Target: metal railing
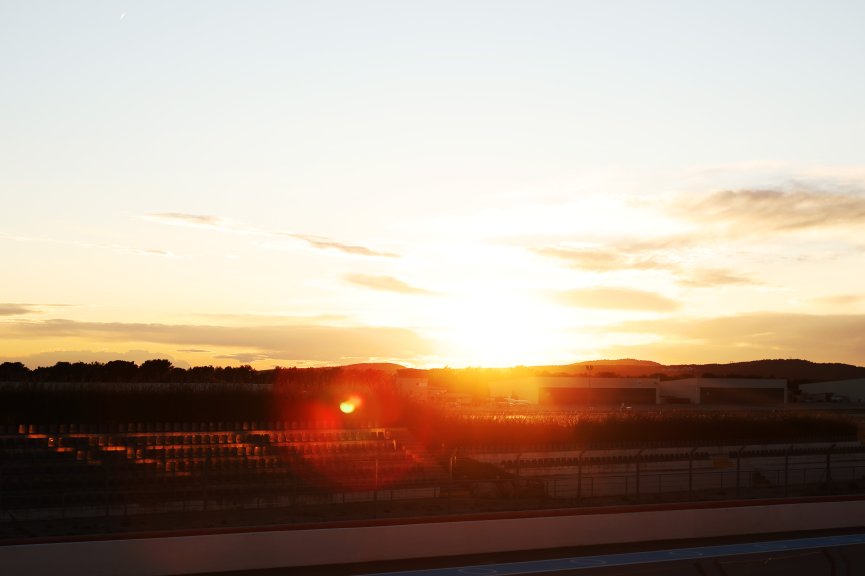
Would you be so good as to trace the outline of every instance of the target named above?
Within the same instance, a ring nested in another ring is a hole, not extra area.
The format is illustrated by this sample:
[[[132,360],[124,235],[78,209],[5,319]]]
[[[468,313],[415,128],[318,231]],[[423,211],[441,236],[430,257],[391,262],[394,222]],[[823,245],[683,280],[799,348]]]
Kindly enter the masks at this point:
[[[230,526],[238,511],[273,522],[295,522],[512,510],[624,503],[678,502],[702,500],[865,493],[865,449],[857,444],[691,448],[654,452],[652,448],[617,452],[581,451],[525,460],[518,457],[488,468],[499,472],[487,474],[465,474],[467,457],[452,451],[440,457],[440,466],[410,467],[395,439],[376,436],[382,450],[359,453],[337,449],[320,461],[321,453],[255,456],[254,445],[219,461],[198,458],[185,440],[175,459],[164,458],[138,465],[140,449],[145,457],[152,444],[113,450],[111,441],[80,448],[49,442],[50,438],[18,436],[0,446],[0,534],[38,535],[45,533],[39,522],[91,519],[106,526],[132,519],[172,514],[175,525],[215,522]],[[312,444],[331,437],[298,435]],[[87,449],[96,456],[89,460]]]

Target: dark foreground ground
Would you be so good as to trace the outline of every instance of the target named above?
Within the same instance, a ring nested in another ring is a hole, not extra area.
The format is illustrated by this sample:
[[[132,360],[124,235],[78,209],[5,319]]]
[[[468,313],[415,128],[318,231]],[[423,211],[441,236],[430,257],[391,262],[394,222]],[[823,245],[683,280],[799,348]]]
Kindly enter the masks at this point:
[[[302,574],[312,576],[457,576],[554,574],[558,576],[630,576],[860,576],[865,573],[865,528],[857,531],[839,530],[734,536],[723,538],[665,541],[648,543],[566,548],[481,555],[382,562],[346,566],[340,565],[212,573],[205,576],[289,576]]]

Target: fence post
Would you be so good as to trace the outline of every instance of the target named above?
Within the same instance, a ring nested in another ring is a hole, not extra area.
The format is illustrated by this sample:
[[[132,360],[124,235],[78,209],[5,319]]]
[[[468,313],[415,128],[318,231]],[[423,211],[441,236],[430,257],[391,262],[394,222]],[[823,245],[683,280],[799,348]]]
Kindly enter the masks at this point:
[[[784,495],[786,498],[789,494],[789,457],[793,447],[792,443],[788,448],[785,453],[784,486]]]
[[[374,518],[378,518],[378,497],[379,475],[379,461],[376,457],[374,468],[374,481],[373,502]]]
[[[104,479],[104,500],[105,514],[106,518],[110,516],[109,491],[109,478],[108,473],[107,460],[105,457],[105,453],[102,453],[102,463]]]
[[[636,476],[635,493],[636,501],[639,502],[640,498],[640,491],[641,469],[641,457],[644,449],[640,449],[636,456]]]
[[[689,455],[688,481],[688,486],[689,500],[693,500],[693,462],[694,454],[697,448],[695,447],[690,450]]]
[[[453,484],[454,478],[454,466],[456,455],[456,449],[454,449],[449,458],[449,475],[451,484]]]
[[[836,445],[833,443],[829,448],[826,454],[826,487],[831,494],[832,490],[832,483],[831,456],[832,452]]]
[[[741,497],[741,476],[740,472],[741,468],[741,459],[742,453],[745,447],[743,445],[737,453],[736,482],[736,497],[739,498]]]
[[[211,446],[208,446],[206,456],[204,463],[203,478],[203,505],[202,507],[205,512],[209,509],[209,472],[211,461]]]
[[[578,456],[578,469],[577,492],[577,502],[580,503],[581,501],[582,489],[583,467],[583,456],[586,450],[582,450]]]

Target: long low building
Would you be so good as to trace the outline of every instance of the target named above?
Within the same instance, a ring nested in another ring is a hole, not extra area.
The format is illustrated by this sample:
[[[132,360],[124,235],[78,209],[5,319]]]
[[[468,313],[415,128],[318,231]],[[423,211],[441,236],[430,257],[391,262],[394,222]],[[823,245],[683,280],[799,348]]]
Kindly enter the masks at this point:
[[[499,381],[491,383],[492,396],[508,397],[523,400],[532,404],[549,405],[633,405],[656,404],[659,400],[659,378],[621,378],[562,376],[539,376]]]
[[[662,402],[673,403],[705,404],[712,405],[725,404],[729,405],[780,404],[787,402],[787,381],[783,379],[714,378],[687,378],[660,382],[660,396]]]
[[[787,381],[782,379],[716,378],[691,378],[662,381],[657,378],[582,377],[574,376],[538,376],[491,382],[491,396],[512,398],[532,404],[560,406],[596,406],[647,405],[663,403],[675,403],[713,405],[749,405],[782,404],[788,402]]]
[[[811,399],[827,401],[836,401],[865,402],[865,378],[835,381],[803,384],[799,384],[799,390]]]

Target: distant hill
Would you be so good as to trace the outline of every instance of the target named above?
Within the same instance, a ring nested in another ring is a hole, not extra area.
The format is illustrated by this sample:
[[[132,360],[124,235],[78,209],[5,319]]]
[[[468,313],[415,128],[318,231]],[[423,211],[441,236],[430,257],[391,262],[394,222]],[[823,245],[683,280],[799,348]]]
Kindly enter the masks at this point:
[[[575,363],[568,366],[616,366],[620,365],[631,366],[654,366],[659,367],[664,365],[653,361],[632,359],[605,360],[586,361]]]
[[[856,366],[838,363],[816,363],[805,360],[795,359],[775,359],[733,363],[725,364],[713,364],[670,366],[665,368],[686,372],[693,372],[696,377],[711,374],[718,377],[739,377],[782,378],[795,382],[813,382],[865,378],[865,367]]]
[[[630,359],[620,359],[616,360],[603,359],[597,360],[580,362],[566,365],[540,366],[531,367],[537,371],[552,374],[564,374],[584,376],[606,376],[613,375],[621,377],[640,377],[656,375],[664,373],[668,367],[653,361]]]
[[[818,363],[797,359],[770,359],[722,364],[665,365],[652,361],[632,359],[620,359],[616,360],[603,359],[564,365],[536,366],[527,368],[537,373],[555,375],[638,377],[652,377],[657,376],[668,379],[692,377],[757,378],[776,378],[785,379],[793,383],[815,382],[861,378],[865,378],[865,367],[836,363]]]
[[[743,378],[782,378],[795,385],[803,383],[865,378],[865,367],[838,363],[819,363],[798,359],[767,359],[744,362],[699,364],[664,365],[657,362],[637,359],[601,359],[564,365],[518,366],[507,368],[488,368],[476,367],[464,369],[440,368],[428,369],[409,369],[398,363],[360,363],[347,365],[309,368],[278,368],[267,370],[255,370],[249,366],[231,367],[198,366],[186,369],[175,367],[167,359],[152,359],[139,365],[129,361],[112,361],[107,363],[59,362],[52,366],[31,370],[19,362],[0,362],[0,382],[107,382],[242,383],[268,383],[275,380],[313,379],[341,372],[370,372],[386,378],[403,372],[403,376],[424,374],[440,383],[460,382],[462,386],[473,385],[493,379],[506,379],[536,376],[649,377],[668,379],[696,377]]]
[[[359,363],[339,367],[343,370],[352,371],[379,370],[390,374],[394,374],[400,370],[405,369],[405,366],[394,363]]]

